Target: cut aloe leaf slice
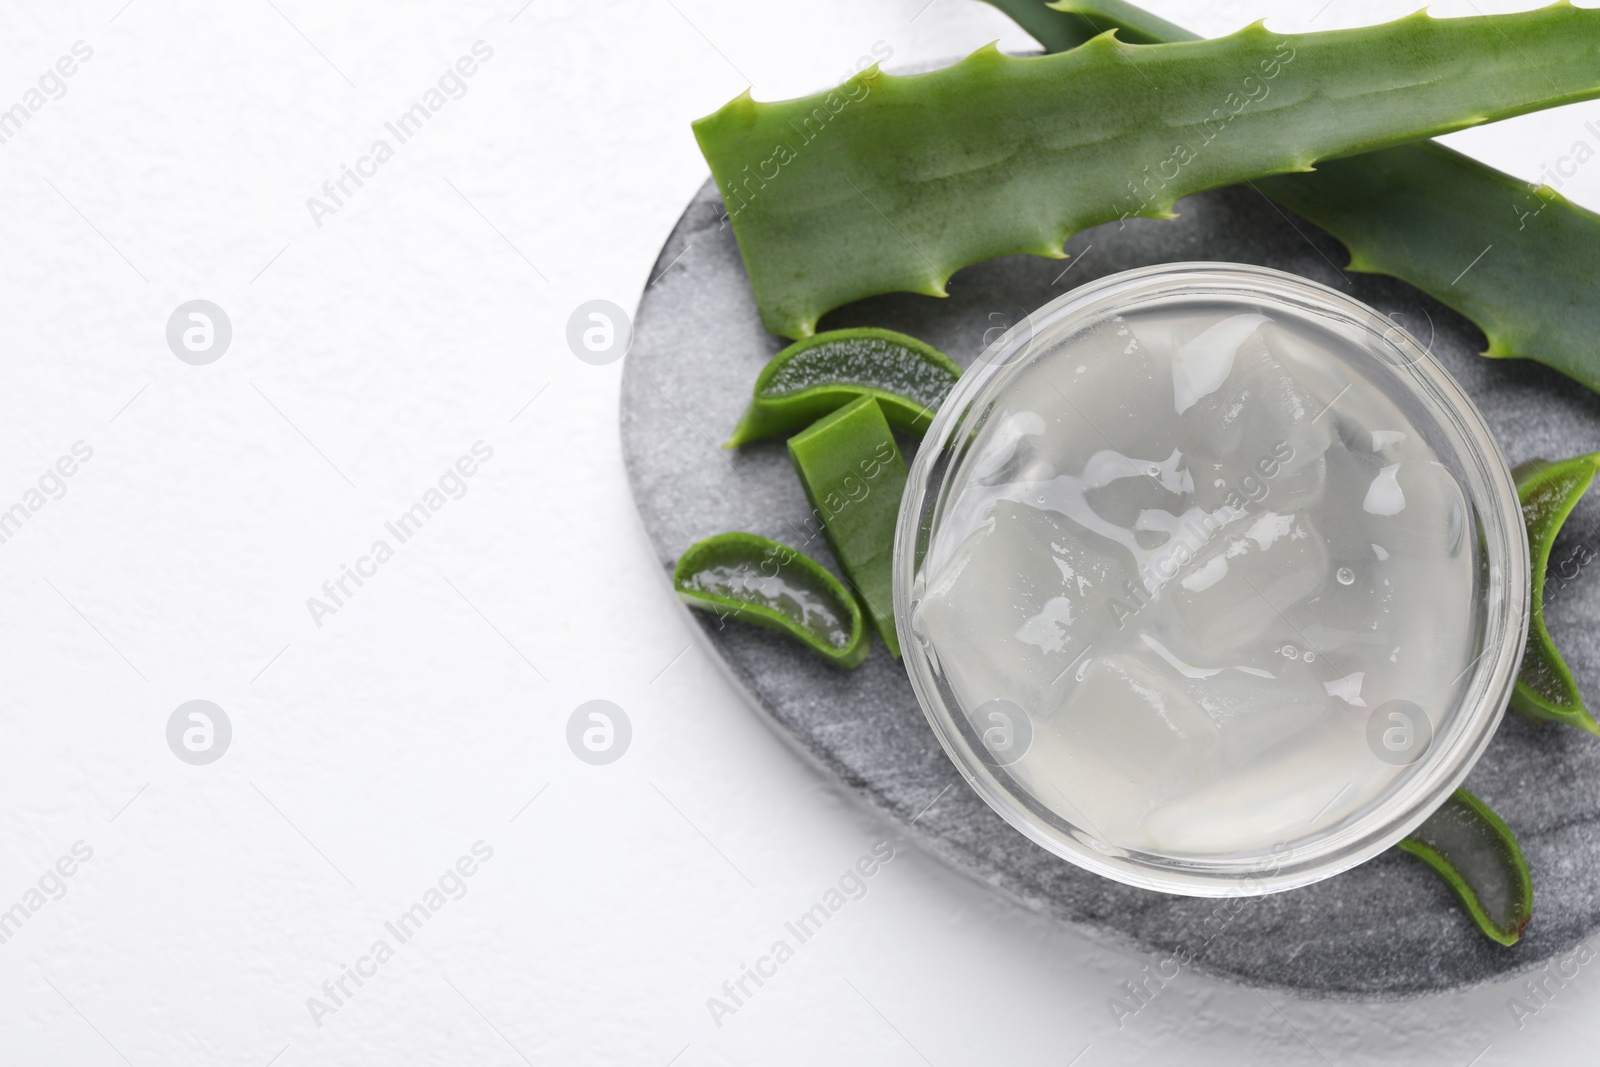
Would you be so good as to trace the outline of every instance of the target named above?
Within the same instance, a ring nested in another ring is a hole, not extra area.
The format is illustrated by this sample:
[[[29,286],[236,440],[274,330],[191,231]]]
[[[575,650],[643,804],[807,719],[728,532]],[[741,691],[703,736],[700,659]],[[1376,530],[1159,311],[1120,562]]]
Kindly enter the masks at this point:
[[[1450,886],[1483,934],[1507,947],[1516,943],[1532,915],[1533,891],[1529,869],[1514,835],[1502,820],[1478,798],[1459,788],[1446,803],[1396,846],[1426,862]]]
[[[725,447],[734,447],[755,440],[796,430],[863,396],[876,397],[890,423],[903,431],[921,435],[962,370],[944,354],[913,337],[885,329],[857,328],[820,333],[786,348],[773,357],[756,380],[752,403]]]
[[[895,528],[908,473],[884,413],[875,397],[864,395],[789,439],[789,454],[835,557],[857,591],[881,639],[894,657],[901,656],[893,611],[892,564]]]
[[[1568,516],[1592,482],[1600,465],[1600,452],[1557,462],[1534,459],[1513,470],[1527,532],[1531,559],[1532,604],[1528,641],[1511,700],[1511,707],[1533,719],[1570,724],[1600,736],[1600,726],[1586,708],[1574,678],[1549,633],[1543,615],[1546,575],[1552,546]]]
[[[785,633],[841,667],[855,668],[867,657],[871,640],[859,605],[846,587],[820,563],[779,542],[748,533],[724,533],[695,543],[680,558],[673,572],[674,589],[689,606],[724,618],[733,617]]]

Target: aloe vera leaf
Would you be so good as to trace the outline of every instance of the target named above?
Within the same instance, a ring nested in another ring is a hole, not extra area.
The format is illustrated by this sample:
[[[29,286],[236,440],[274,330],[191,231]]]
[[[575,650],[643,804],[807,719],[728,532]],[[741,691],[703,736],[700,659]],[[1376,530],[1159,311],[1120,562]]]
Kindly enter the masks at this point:
[[[788,440],[790,456],[835,557],[857,591],[882,641],[897,659],[901,654],[894,618],[892,579],[893,544],[899,509],[908,473],[882,409],[873,396],[862,396]]]
[[[1600,216],[1571,203],[1548,186],[1537,186],[1497,171],[1433,141],[1319,163],[1316,172],[1261,178],[1256,188],[1339,238],[1352,253],[1349,270],[1388,274],[1405,280],[1476,322],[1488,339],[1487,357],[1531,357],[1600,392],[1600,356],[1591,340],[1600,334],[1600,303],[1592,298],[1593,279],[1600,276]],[[1051,51],[1066,51],[1115,26],[1123,39],[1152,43],[1198,39],[1195,35],[1121,0],[1045,3],[1041,0],[990,0]]]
[[[673,585],[680,598],[691,607],[725,617],[734,617],[787,634],[841,667],[856,668],[870,651],[870,634],[859,606],[847,588],[818,562],[781,543],[752,534],[735,532],[716,535],[693,544],[680,558],[673,572]]]
[[[1531,559],[1531,614],[1528,640],[1510,706],[1533,719],[1570,724],[1600,736],[1600,726],[1586,709],[1575,680],[1548,631],[1543,615],[1546,573],[1553,544],[1566,519],[1591,484],[1600,465],[1600,452],[1555,462],[1535,458],[1513,470],[1527,532]]]
[[[900,78],[870,68],[833,92],[785,102],[757,103],[746,92],[693,127],[725,201],[767,329],[790,337],[808,336],[826,310],[875,293],[907,291],[943,296],[950,273],[968,264],[1012,252],[1059,256],[1066,236],[1093,224],[1131,216],[1170,217],[1173,201],[1193,192],[1262,175],[1310,170],[1317,159],[1370,151],[1600,94],[1600,13],[1562,3],[1526,14],[1435,20],[1422,13],[1379,27],[1285,36],[1256,24],[1220,40],[1129,46],[1108,33],[1064,54],[1022,58],[1002,56],[991,44],[949,69]]]
[[[1067,51],[1113,28],[1117,29],[1119,39],[1134,44],[1155,44],[1199,40],[1198,35],[1122,0],[1095,0],[1089,3],[1079,3],[1072,0],[1050,3],[1045,0],[987,0],[1003,11],[1051,52]]]
[[[1457,789],[1442,806],[1396,846],[1426,862],[1452,889],[1480,930],[1494,941],[1507,946],[1517,943],[1532,914],[1533,892],[1529,868],[1512,831],[1489,807],[1464,789]]]
[[[1352,251],[1349,269],[1399,276],[1474,321],[1489,339],[1485,356],[1532,358],[1600,391],[1600,359],[1593,340],[1600,332],[1600,302],[1595,301],[1594,280],[1600,273],[1600,219],[1544,186],[1537,189],[1438,144],[1425,143],[1326,162],[1314,174],[1262,179],[1259,189],[1339,238]]]
[[[866,394],[877,399],[891,425],[908,433],[922,434],[962,370],[940,351],[908,335],[877,328],[858,328],[821,333],[794,343],[776,354],[757,377],[751,404],[725,448],[800,428]]]

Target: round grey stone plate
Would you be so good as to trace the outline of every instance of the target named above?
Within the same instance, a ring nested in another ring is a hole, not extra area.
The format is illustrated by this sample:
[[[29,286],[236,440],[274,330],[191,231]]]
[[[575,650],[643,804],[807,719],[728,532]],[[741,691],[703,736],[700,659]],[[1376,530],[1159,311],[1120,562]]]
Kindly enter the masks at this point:
[[[780,634],[694,612],[715,657],[776,730],[842,787],[929,851],[1013,901],[1101,939],[1165,958],[1178,951],[1215,976],[1318,996],[1396,998],[1462,987],[1544,964],[1600,926],[1600,740],[1576,729],[1533,723],[1511,711],[1465,785],[1499,812],[1516,832],[1533,870],[1536,898],[1533,920],[1519,945],[1504,949],[1479,934],[1443,882],[1414,858],[1393,851],[1319,884],[1265,897],[1229,900],[1186,898],[1135,889],[1086,872],[1028,842],[965,786],[925,721],[902,666],[877,645],[861,669],[840,671]],[[965,366],[1004,328],[1068,289],[1117,271],[1163,262],[1207,260],[1258,264],[1296,273],[1349,293],[1402,323],[1430,348],[1480,406],[1512,464],[1536,456],[1559,458],[1600,449],[1600,397],[1534,362],[1482,359],[1483,336],[1471,323],[1399,280],[1340,271],[1347,258],[1339,243],[1246,186],[1215,191],[1181,201],[1177,221],[1137,220],[1095,228],[1072,239],[1065,262],[1018,255],[974,266],[956,274],[947,299],[891,294],[832,312],[821,328],[870,325],[901,330],[928,341]],[[808,507],[781,440],[721,450],[744,409],[757,373],[785,341],[764,332],[720,198],[708,180],[669,236],[641,299],[622,386],[620,430],[633,495],[667,582],[676,558],[694,541],[724,531],[747,531],[802,544]],[[1600,689],[1600,584],[1588,563],[1600,546],[1600,505],[1587,499],[1571,519],[1552,557],[1550,625],[1585,691]],[[834,565],[819,540],[807,552]]]

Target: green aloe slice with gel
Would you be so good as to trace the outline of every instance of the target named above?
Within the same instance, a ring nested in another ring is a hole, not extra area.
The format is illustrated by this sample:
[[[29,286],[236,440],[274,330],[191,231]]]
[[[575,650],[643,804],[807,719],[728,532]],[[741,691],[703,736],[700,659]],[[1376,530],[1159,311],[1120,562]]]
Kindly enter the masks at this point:
[[[1518,466],[1513,472],[1527,529],[1531,560],[1531,615],[1528,641],[1511,700],[1511,707],[1533,719],[1570,724],[1600,736],[1600,726],[1586,708],[1575,680],[1548,631],[1543,612],[1547,569],[1551,550],[1563,524],[1600,469],[1600,452],[1557,462],[1535,459]]]
[[[896,659],[900,654],[893,607],[892,564],[896,523],[908,473],[883,410],[873,396],[863,396],[789,439],[789,454],[835,557],[857,591],[881,639]]]
[[[680,558],[673,572],[673,585],[680,598],[691,607],[723,617],[733,617],[785,633],[842,667],[857,668],[870,651],[870,637],[859,605],[846,587],[818,562],[781,543],[752,534],[735,532],[716,535],[693,544]]]
[[[1507,946],[1517,943],[1532,914],[1533,892],[1529,868],[1511,830],[1488,806],[1464,789],[1457,789],[1446,802],[1396,847],[1423,860],[1449,885],[1480,930],[1492,940]]]
[[[1422,142],[1319,163],[1315,171],[1258,179],[1254,188],[1337,237],[1351,252],[1350,271],[1381,273],[1401,278],[1476,322],[1488,339],[1487,357],[1535,359],[1600,392],[1600,358],[1592,341],[1600,331],[1600,301],[1594,300],[1594,279],[1600,276],[1600,216],[1571,203],[1549,186],[1521,181],[1434,142]],[[1121,0],[989,0],[1053,53],[1071,50],[1113,27],[1129,43],[1197,40],[1196,35]]]
[[[1311,171],[1319,159],[1369,152],[1543,108],[1600,96],[1600,12],[1561,4],[1526,13],[1439,19],[1420,13],[1381,26],[1296,35],[1275,34],[1259,23],[1217,40],[1147,45],[1125,44],[1109,32],[1067,52],[1038,57],[1006,57],[989,45],[949,69],[898,78],[870,68],[829,94],[758,104],[747,92],[693,126],[729,213],[764,323],[774,333],[795,338],[810,335],[823,312],[866,296],[897,290],[943,296],[951,273],[969,264],[1017,252],[1059,257],[1066,237],[1098,223],[1132,217],[1170,218],[1174,201],[1193,192],[1266,175]]]
[[[921,434],[961,373],[960,367],[941,352],[911,336],[880,328],[856,328],[819,333],[785,348],[772,358],[756,379],[752,402],[725,448],[796,430],[864,395],[877,399],[892,426],[909,433]]]

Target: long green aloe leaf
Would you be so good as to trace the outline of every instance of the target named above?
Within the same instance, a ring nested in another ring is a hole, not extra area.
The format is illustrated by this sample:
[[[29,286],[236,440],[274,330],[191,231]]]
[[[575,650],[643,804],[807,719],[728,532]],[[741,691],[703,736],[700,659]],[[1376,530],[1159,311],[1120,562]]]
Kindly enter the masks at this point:
[[[1022,252],[1058,257],[1066,236],[1093,224],[1132,216],[1171,217],[1171,204],[1182,195],[1256,176],[1309,170],[1318,159],[1370,151],[1600,94],[1600,13],[1560,4],[1524,14],[1437,20],[1420,13],[1382,27],[1289,36],[1273,34],[1258,23],[1222,40],[1130,46],[1107,34],[1065,54],[1007,58],[990,45],[945,71],[895,78],[870,69],[834,92],[778,103],[756,103],[747,92],[694,127],[722,193],[768,330],[792,337],[808,335],[824,311],[862,297],[897,290],[942,295],[951,272],[982,259]]]
[[[1547,186],[1533,186],[1435,143],[1427,142],[1321,163],[1315,172],[1263,178],[1256,188],[1338,237],[1351,250],[1350,270],[1384,273],[1404,279],[1475,321],[1488,337],[1487,356],[1533,358],[1600,391],[1600,300],[1594,299],[1595,279],[1600,278],[1600,216],[1574,205]],[[990,0],[1051,52],[1067,51],[1114,27],[1122,39],[1142,43],[1196,40],[1195,35],[1121,0],[1063,1],[1047,5],[1043,0]]]
[[[1138,7],[1120,0],[1095,0],[1089,4],[1068,0],[1049,2],[1043,0],[987,0],[1001,10],[1051,52],[1060,52],[1074,48],[1111,29],[1117,29],[1119,39],[1135,44],[1155,44],[1199,40],[1199,36]]]
[[[1545,186],[1534,192],[1527,184],[1433,142],[1322,163],[1315,174],[1266,178],[1257,183],[1260,190],[1338,237],[1352,251],[1350,269],[1400,277],[1476,322],[1488,338],[1487,356],[1532,358],[1600,391],[1600,304],[1595,284],[1600,275],[1600,217],[1576,206]]]

